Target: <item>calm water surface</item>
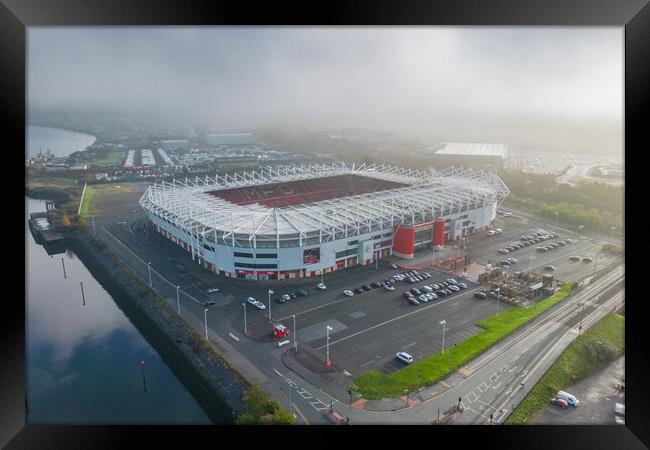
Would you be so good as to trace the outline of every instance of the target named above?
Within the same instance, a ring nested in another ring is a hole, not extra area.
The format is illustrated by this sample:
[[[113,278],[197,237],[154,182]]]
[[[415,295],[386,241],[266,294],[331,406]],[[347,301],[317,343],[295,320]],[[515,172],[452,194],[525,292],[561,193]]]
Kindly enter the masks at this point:
[[[97,138],[87,134],[61,129],[30,125],[26,127],[26,143],[27,147],[26,152],[29,157],[36,156],[41,150],[44,154],[48,149],[56,156],[66,156],[76,151],[80,151],[93,144]]]

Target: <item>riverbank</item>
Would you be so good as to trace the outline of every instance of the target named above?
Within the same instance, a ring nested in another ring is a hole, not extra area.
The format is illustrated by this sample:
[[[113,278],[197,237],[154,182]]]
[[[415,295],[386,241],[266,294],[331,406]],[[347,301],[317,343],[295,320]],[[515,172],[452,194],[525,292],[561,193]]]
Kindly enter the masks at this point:
[[[120,308],[142,335],[156,350],[162,359],[196,400],[213,423],[222,424],[233,424],[237,415],[243,411],[243,392],[248,388],[248,382],[238,373],[195,331],[189,326],[153,291],[129,270],[127,266],[113,255],[102,242],[96,240],[80,231],[66,231],[66,242],[102,286],[112,297]]]

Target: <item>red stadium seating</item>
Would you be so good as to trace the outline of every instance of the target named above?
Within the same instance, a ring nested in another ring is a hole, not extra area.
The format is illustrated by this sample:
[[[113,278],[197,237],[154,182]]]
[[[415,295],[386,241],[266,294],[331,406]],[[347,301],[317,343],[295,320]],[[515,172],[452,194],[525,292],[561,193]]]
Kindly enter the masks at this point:
[[[211,194],[238,205],[244,205],[258,203],[266,207],[279,208],[347,196],[398,188],[406,185],[400,183],[356,175],[342,175],[338,176],[263,185],[212,191]]]

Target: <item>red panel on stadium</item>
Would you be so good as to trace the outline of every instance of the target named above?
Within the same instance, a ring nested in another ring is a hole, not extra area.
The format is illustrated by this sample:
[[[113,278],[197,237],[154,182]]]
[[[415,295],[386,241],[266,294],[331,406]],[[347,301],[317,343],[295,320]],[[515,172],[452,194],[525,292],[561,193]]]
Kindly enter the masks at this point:
[[[270,184],[213,191],[208,193],[238,205],[244,205],[256,203],[272,208],[278,208],[367,193],[409,186],[405,184],[357,175],[341,175],[337,176]]]

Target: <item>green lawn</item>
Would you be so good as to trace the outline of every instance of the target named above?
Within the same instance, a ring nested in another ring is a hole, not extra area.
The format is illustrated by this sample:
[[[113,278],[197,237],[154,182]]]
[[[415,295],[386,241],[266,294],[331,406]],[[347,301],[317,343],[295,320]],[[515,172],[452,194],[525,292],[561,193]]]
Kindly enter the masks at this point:
[[[390,374],[386,375],[376,370],[369,371],[356,377],[354,383],[354,391],[365,399],[377,399],[400,396],[407,389],[413,392],[418,386],[418,373],[421,374],[421,384],[437,382],[466,363],[479,355],[512,332],[536,316],[565,298],[571,292],[571,284],[567,283],[553,296],[540,301],[530,308],[516,307],[500,313],[499,317],[492,316],[476,324],[485,330],[445,350],[445,355],[437,353]]]
[[[83,218],[94,214],[94,212],[91,208],[91,206],[95,197],[96,192],[96,188],[92,185],[87,185],[85,192],[83,196],[83,202],[80,209],[80,214]]]
[[[94,164],[98,165],[105,164],[113,164],[118,165],[122,163],[123,158],[125,151],[123,150],[112,150],[107,153],[104,157],[99,159],[89,160],[85,163],[89,166]]]
[[[583,378],[595,370],[624,353],[624,316],[612,313],[572,342],[508,418],[505,424],[525,424],[530,417],[549,403],[550,399],[559,391]]]

